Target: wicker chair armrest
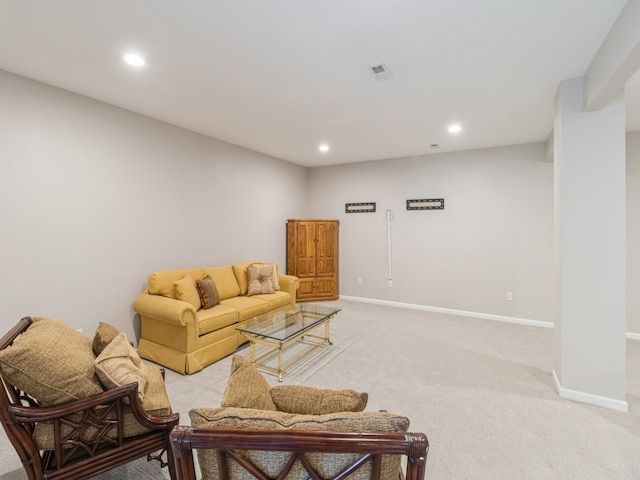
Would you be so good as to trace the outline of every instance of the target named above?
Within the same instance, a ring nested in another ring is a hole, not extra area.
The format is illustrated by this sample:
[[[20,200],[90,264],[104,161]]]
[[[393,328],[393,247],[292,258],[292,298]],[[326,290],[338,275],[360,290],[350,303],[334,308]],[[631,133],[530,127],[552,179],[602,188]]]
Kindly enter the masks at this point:
[[[180,415],[176,413],[165,416],[158,416],[147,413],[142,406],[137,394],[138,386],[137,382],[122,386],[110,389],[98,394],[90,396],[63,404],[46,407],[39,406],[37,407],[8,405],[8,411],[13,421],[23,423],[34,423],[54,420],[91,409],[95,407],[111,405],[115,402],[127,399],[133,414],[140,424],[150,429],[164,429],[172,423],[177,423]]]
[[[378,463],[380,455],[407,455],[407,464],[405,478],[409,480],[423,480],[425,473],[428,444],[427,436],[422,433],[353,433],[321,431],[218,429],[177,426],[171,431],[170,440],[179,480],[196,480],[195,468],[192,449],[208,449],[222,451],[238,459],[235,450],[286,451],[296,454],[304,454],[312,452],[341,453],[354,453],[369,456],[378,456]],[[357,463],[361,462],[362,458],[349,468],[350,473],[359,467]],[[244,463],[249,472],[253,465]],[[259,472],[251,472],[259,477]]]

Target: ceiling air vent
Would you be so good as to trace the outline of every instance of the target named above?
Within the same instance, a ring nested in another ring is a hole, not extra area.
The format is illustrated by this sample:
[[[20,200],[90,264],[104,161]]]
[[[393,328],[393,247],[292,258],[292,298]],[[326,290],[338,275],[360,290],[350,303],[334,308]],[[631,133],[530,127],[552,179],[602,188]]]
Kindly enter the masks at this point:
[[[385,64],[381,64],[374,66],[370,67],[370,69],[372,73],[376,78],[376,79],[381,81],[389,79],[393,77],[388,68]]]

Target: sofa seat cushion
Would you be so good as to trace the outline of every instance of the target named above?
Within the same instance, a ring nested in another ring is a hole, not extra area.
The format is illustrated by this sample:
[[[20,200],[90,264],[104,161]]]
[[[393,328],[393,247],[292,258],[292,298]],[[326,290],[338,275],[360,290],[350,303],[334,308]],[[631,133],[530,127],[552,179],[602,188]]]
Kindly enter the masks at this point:
[[[281,291],[277,291],[271,294],[260,294],[252,296],[251,298],[256,298],[264,301],[267,305],[267,311],[271,311],[283,307],[287,306],[291,306],[291,298],[288,292]]]
[[[409,421],[406,417],[386,412],[346,412],[323,415],[299,415],[282,412],[229,407],[225,408],[193,408],[189,413],[193,426],[201,428],[223,428],[246,429],[328,431],[344,432],[406,432],[409,426]],[[333,478],[347,465],[354,461],[360,454],[310,454],[308,458],[313,467],[324,478]],[[290,458],[290,452],[245,451],[241,453],[270,477],[276,476]],[[202,474],[202,480],[218,480],[218,461],[214,450],[198,450],[198,458]],[[401,461],[400,456],[383,456],[381,471],[381,480],[397,480]],[[365,480],[370,478],[370,468],[362,468],[348,477],[352,480]],[[286,479],[302,480],[309,477],[297,464]],[[233,469],[231,477],[235,480],[250,480],[248,473],[235,469],[232,461],[228,466]]]
[[[164,380],[160,368],[155,365],[146,364],[147,376],[147,383],[144,392],[144,401],[142,405],[147,413],[159,416],[165,416],[172,413],[169,398],[166,390]],[[34,439],[39,449],[44,450],[50,450],[54,448],[54,425],[50,422],[38,422],[34,430]],[[123,416],[124,434],[125,438],[136,436],[149,431],[146,427],[142,426],[137,420],[128,405],[123,405]],[[62,432],[63,436],[69,434],[70,430],[68,426],[62,425]],[[117,438],[117,431],[112,431],[108,432],[107,437],[112,438]],[[97,430],[89,428],[86,433],[87,436],[92,436]],[[81,418],[77,414],[71,418],[74,421],[79,422]],[[107,416],[111,420],[116,418],[116,412]]]
[[[240,295],[241,291],[231,265],[217,267],[205,268],[203,270],[204,277],[208,275],[214,280],[221,301],[222,300],[235,297]]]
[[[239,321],[243,321],[265,313],[269,311],[267,303],[258,296],[253,296],[249,297],[243,296],[239,296],[220,301],[221,304],[236,309],[239,315]]]
[[[230,306],[222,304],[218,304],[211,308],[204,310],[205,309],[197,311],[198,327],[199,331],[197,335],[201,336],[216,331],[238,322],[239,318],[238,310]]]
[[[194,281],[203,278],[202,269],[182,269],[157,271],[148,276],[148,293],[155,295],[160,295],[171,298],[176,298],[174,282],[180,281],[183,277],[188,276]]]

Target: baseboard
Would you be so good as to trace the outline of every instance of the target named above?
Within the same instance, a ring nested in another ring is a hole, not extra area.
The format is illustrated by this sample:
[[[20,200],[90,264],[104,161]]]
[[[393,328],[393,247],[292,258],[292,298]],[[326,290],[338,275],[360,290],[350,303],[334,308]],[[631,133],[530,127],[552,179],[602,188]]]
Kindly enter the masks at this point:
[[[554,324],[553,322],[542,321],[515,317],[503,316],[467,311],[413,304],[360,297],[346,296],[341,295],[340,299],[365,303],[369,303],[411,309],[447,314],[472,317],[517,324],[523,325],[534,326],[544,328],[553,328]],[[626,332],[626,338],[633,340],[640,340],[640,333]]]
[[[552,372],[554,383],[560,397],[566,399],[582,403],[589,404],[614,410],[626,413],[628,412],[628,403],[625,401],[609,398],[574,390],[563,388],[560,383],[555,370],[555,368]]]
[[[378,304],[382,305],[419,310],[460,316],[464,316],[491,320],[522,325],[532,326],[546,328],[553,328],[553,323],[544,321],[497,315],[488,314],[468,311],[429,306],[382,300],[360,297],[345,296],[341,295],[340,299],[366,303]]]

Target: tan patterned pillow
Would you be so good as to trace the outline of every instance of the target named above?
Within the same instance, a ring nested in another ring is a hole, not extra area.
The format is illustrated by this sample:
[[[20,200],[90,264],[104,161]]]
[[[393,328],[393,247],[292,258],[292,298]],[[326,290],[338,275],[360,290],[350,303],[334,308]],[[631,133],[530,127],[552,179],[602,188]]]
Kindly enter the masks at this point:
[[[103,388],[95,374],[94,365],[95,357],[92,348],[92,340],[80,332],[58,320],[43,318],[34,318],[34,323],[9,347],[0,352],[0,370],[10,383],[36,399],[44,406],[56,405],[103,392]]]
[[[92,348],[95,355],[98,356],[103,350],[120,332],[114,327],[107,323],[99,322],[98,328],[96,330],[93,340]]]
[[[220,302],[220,296],[215,283],[211,276],[207,275],[204,279],[196,281],[197,290],[199,295],[199,299],[204,309],[209,309],[216,305]]]
[[[309,415],[321,415],[340,412],[359,412],[365,410],[369,395],[365,392],[361,393],[354,390],[347,389],[341,390],[321,389],[308,386],[294,385],[279,385],[271,389],[271,397],[278,411]]]
[[[184,276],[179,281],[174,281],[175,297],[178,300],[184,301],[189,303],[197,310],[201,308],[201,299],[195,282],[191,276]]]
[[[259,265],[265,266],[269,266],[273,267],[273,273],[271,278],[273,284],[273,288],[275,291],[279,291],[281,289],[278,274],[278,269],[277,264],[273,263],[259,263]]]
[[[226,407],[253,408],[263,410],[270,410],[275,411],[276,407],[271,397],[270,392],[271,387],[266,380],[249,360],[240,355],[235,354],[232,359],[231,373],[223,395],[221,406]]]
[[[273,272],[273,267],[269,265],[257,264],[253,264],[247,267],[248,287],[247,296],[262,294],[270,294],[274,293],[273,280],[272,282]]]
[[[94,364],[97,375],[104,386],[108,389],[125,385],[136,382],[138,383],[138,396],[142,402],[144,399],[144,393],[147,382],[147,372],[146,367],[137,353],[129,343],[125,333],[120,333],[102,352],[95,360]]]

